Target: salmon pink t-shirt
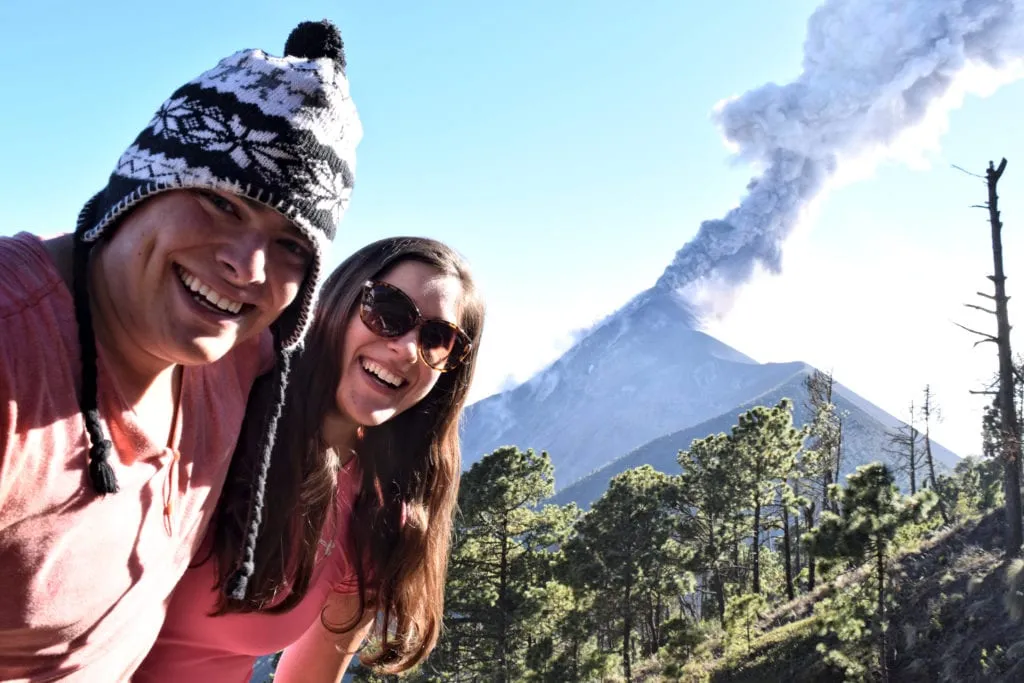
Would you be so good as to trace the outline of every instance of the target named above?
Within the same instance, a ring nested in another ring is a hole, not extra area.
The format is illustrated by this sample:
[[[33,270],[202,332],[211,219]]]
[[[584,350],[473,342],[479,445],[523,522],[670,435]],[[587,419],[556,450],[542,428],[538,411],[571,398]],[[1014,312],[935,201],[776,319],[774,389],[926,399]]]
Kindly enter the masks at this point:
[[[115,446],[110,461],[121,489],[105,497],[94,493],[88,478],[87,438],[77,398],[80,382],[80,351],[71,294],[38,237],[25,233],[0,239],[0,681],[126,682],[156,640],[169,597],[201,542],[223,484],[254,378],[273,366],[272,342],[269,333],[244,343],[214,364],[183,369],[179,415],[171,441],[150,439],[113,384],[106,367],[115,360],[98,353],[98,399],[104,430]]]
[[[164,625],[153,648],[133,678],[133,683],[248,683],[257,657],[279,652],[297,640],[319,619],[329,593],[333,590],[345,594],[357,594],[358,587],[348,535],[352,509],[361,484],[360,471],[354,457],[342,469],[339,476],[333,521],[324,533],[317,564],[307,595],[288,612],[277,614],[255,613],[232,613],[220,616],[210,616],[217,604],[215,561],[211,559],[189,569],[174,591]]]

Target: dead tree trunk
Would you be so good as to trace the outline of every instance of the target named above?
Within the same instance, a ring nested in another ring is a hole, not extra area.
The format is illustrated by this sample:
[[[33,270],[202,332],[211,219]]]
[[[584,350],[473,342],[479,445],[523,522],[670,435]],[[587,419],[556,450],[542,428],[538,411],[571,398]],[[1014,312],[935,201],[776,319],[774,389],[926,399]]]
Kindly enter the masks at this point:
[[[760,575],[760,555],[761,507],[760,499],[755,498],[753,514],[753,532],[751,552],[752,554],[752,592],[756,594],[761,594]]]
[[[795,577],[799,576],[802,569],[801,538],[801,519],[799,505],[793,512],[793,538],[794,540],[792,548],[795,555],[793,572]],[[793,487],[795,496],[799,497],[800,493],[800,479],[798,475],[794,481]]]
[[[999,359],[999,401],[1001,416],[1002,446],[1006,476],[1006,513],[1008,521],[1007,546],[1008,555],[1015,556],[1019,553],[1022,541],[1022,520],[1019,461],[1020,457],[1020,435],[1013,404],[1014,378],[1009,321],[1001,238],[1002,225],[998,208],[997,184],[1006,167],[1006,160],[1002,159],[997,170],[991,162],[987,171],[988,198],[994,266],[994,273],[991,278],[994,284],[997,325],[997,343]]]
[[[997,336],[965,328],[970,332],[983,338],[975,344],[990,342],[997,344],[999,365],[999,380],[996,395],[1000,424],[1000,448],[1004,470],[1005,509],[1007,532],[1005,540],[1007,556],[1015,557],[1019,554],[1022,542],[1022,520],[1020,478],[1020,427],[1015,419],[1014,392],[1014,372],[1010,339],[1010,327],[1009,323],[1001,238],[1002,225],[998,208],[997,184],[1005,169],[1007,163],[1004,157],[997,169],[991,161],[986,176],[988,195],[987,209],[989,213],[994,269],[994,274],[988,277],[994,284],[995,296],[978,292],[979,295],[994,302],[995,311],[968,303],[968,306],[994,315],[997,322]]]
[[[632,609],[625,609],[624,614],[622,637],[622,657],[624,677],[627,683],[632,683],[631,654],[632,646],[631,641],[632,619]],[[626,587],[624,604],[629,605],[631,596],[631,586],[627,583]]]
[[[887,662],[886,620],[885,599],[885,546],[879,538],[877,545],[876,554],[877,588],[877,601],[879,660],[879,664],[882,682],[886,683],[890,680]]]
[[[948,525],[950,521],[942,494],[938,486],[931,446],[930,437],[930,427],[931,419],[934,409],[932,402],[932,395],[930,391],[930,385],[926,385],[924,392],[924,404],[922,408],[925,425],[925,456],[929,479],[929,485],[935,492],[938,497],[938,508],[944,524]]]
[[[1022,429],[1024,425],[1024,373],[1024,358],[1018,357],[1018,362],[1013,364],[1014,372],[1014,401],[1016,408],[1016,412],[1015,416],[1018,436],[1022,435]],[[1018,457],[1018,478],[1024,477],[1024,454]]]
[[[892,455],[899,471],[907,473],[911,496],[918,492],[918,473],[921,468],[921,462],[924,458],[922,451],[918,448],[919,432],[916,428],[916,416],[915,403],[911,401],[909,411],[909,421],[889,434],[889,446],[885,448],[886,452]]]
[[[843,420],[842,415],[836,415],[837,427],[834,457],[835,468],[833,481],[837,483],[841,481],[842,453],[843,441]],[[837,499],[832,502],[832,511],[836,514],[840,514],[839,504]]]
[[[915,495],[917,492],[916,475],[917,475],[916,429],[911,421],[909,433],[908,448],[908,455],[907,453],[911,492],[911,495]],[[911,403],[911,413],[913,413],[913,403]]]
[[[782,509],[783,515],[784,568],[787,596],[788,600],[792,601],[795,597],[791,539],[790,524],[790,513],[789,506],[783,503]]]
[[[807,593],[813,592],[816,580],[816,562],[812,549],[806,548],[808,574],[807,579]],[[814,528],[815,502],[811,501],[809,505],[804,509],[805,517],[805,524],[807,529],[810,530]]]

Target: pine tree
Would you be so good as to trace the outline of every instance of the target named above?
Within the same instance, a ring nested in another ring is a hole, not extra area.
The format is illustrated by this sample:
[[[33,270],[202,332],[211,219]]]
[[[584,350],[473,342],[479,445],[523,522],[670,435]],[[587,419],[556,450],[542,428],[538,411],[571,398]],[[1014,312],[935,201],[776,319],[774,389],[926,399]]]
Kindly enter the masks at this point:
[[[670,507],[673,483],[669,476],[645,465],[621,474],[612,479],[606,492],[577,524],[575,534],[565,545],[566,562],[575,569],[575,585],[592,590],[599,590],[605,607],[619,618],[623,672],[627,681],[632,681],[633,633],[640,629],[645,599],[661,592],[663,585],[659,578],[665,570],[678,573],[686,559],[673,538],[674,517]]]
[[[878,667],[883,679],[887,681],[886,604],[886,578],[889,553],[894,537],[901,526],[911,522],[923,520],[937,501],[934,491],[924,491],[916,497],[903,497],[899,493],[890,470],[883,464],[878,462],[859,467],[849,478],[846,488],[835,487],[834,491],[842,514],[824,513],[817,529],[809,533],[807,542],[824,565],[841,561],[857,563],[872,561],[876,611],[875,633],[878,645]]]
[[[742,486],[747,504],[752,511],[752,593],[761,594],[760,550],[764,520],[762,514],[765,507],[776,502],[782,495],[782,488],[788,488],[788,479],[796,467],[796,454],[802,444],[804,434],[792,425],[792,401],[784,398],[774,407],[757,406],[741,415],[730,437],[738,457],[734,466],[740,469]],[[787,574],[792,577],[792,567],[787,565]],[[788,549],[785,555],[789,563]]]
[[[804,380],[807,397],[806,406],[812,417],[809,427],[809,443],[799,462],[801,483],[800,488],[805,494],[807,502],[803,507],[805,531],[809,531],[814,528],[818,514],[833,509],[833,504],[828,495],[831,486],[836,481],[841,470],[842,418],[833,400],[834,379],[830,373],[815,370]],[[816,580],[816,565],[813,553],[807,548],[807,591],[813,591]]]
[[[689,450],[680,452],[677,459],[683,471],[678,477],[676,511],[683,522],[684,527],[694,540],[696,551],[692,565],[710,584],[720,622],[724,620],[726,604],[725,566],[732,541],[739,537],[742,518],[742,486],[741,473],[733,461],[734,449],[731,440],[723,433],[693,441]]]
[[[462,477],[459,494],[459,512],[446,589],[446,632],[434,662],[435,667],[457,672],[456,680],[484,678],[506,682],[518,678],[527,641],[526,623],[545,608],[545,587],[553,578],[555,556],[547,550],[563,542],[579,514],[574,505],[537,507],[541,501],[554,494],[553,467],[547,454],[505,446],[479,460]]]

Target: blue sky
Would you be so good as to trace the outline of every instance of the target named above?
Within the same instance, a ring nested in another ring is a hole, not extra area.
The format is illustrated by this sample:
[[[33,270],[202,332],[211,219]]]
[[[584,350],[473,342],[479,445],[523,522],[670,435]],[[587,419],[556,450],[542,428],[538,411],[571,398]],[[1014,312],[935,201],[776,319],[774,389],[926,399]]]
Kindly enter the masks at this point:
[[[651,284],[704,219],[722,217],[741,197],[753,170],[734,163],[709,115],[716,102],[773,80],[782,84],[799,74],[806,20],[818,3],[807,0],[738,0],[727,5],[648,0],[629,9],[613,2],[272,2],[82,3],[41,1],[0,4],[0,51],[6,95],[0,113],[0,203],[5,208],[0,235],[26,230],[47,234],[71,230],[80,205],[103,184],[117,158],[171,90],[238,48],[260,47],[277,54],[297,21],[328,17],[339,23],[345,40],[352,89],[364,126],[352,206],[341,225],[331,264],[358,246],[387,234],[418,233],[446,240],[470,259],[489,304],[487,335],[473,396],[481,397],[512,381],[522,381],[566,349],[576,334]],[[1017,81],[984,98],[969,95],[950,117],[940,144],[909,165],[897,159],[830,191],[788,245],[783,276],[759,278],[741,293],[730,316],[708,326],[720,338],[761,361],[803,360],[835,371],[839,380],[896,414],[930,381],[944,409],[937,436],[963,455],[977,451],[979,401],[967,393],[996,366],[990,345],[972,351],[972,339],[951,323],[989,324],[961,306],[984,287],[991,264],[985,215],[968,207],[985,197],[980,182],[950,168],[953,163],[981,172],[990,159],[1009,158],[1003,189],[1008,275],[1024,278],[1018,225],[1024,220],[1024,144],[1016,129],[1024,103],[1024,86]]]

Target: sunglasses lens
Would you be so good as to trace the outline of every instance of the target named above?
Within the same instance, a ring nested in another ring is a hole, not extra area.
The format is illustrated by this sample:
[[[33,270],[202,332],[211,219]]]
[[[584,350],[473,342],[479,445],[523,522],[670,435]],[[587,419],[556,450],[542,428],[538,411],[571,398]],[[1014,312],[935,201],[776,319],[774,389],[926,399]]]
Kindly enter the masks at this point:
[[[370,331],[379,336],[387,338],[401,337],[419,324],[418,346],[423,361],[432,368],[443,371],[452,370],[460,364],[466,354],[468,339],[454,325],[440,320],[422,320],[414,302],[402,291],[392,286],[379,282],[366,285],[360,307],[360,318]]]
[[[416,320],[416,311],[413,305],[400,291],[381,285],[374,285],[366,289],[361,306],[361,317],[363,321],[372,332],[383,337],[394,337],[403,335],[414,327]]]
[[[461,345],[458,334],[454,328],[439,321],[427,321],[421,328],[419,339],[419,345],[425,361],[429,365],[437,369],[445,369],[449,358],[456,359],[460,358],[459,348]]]

